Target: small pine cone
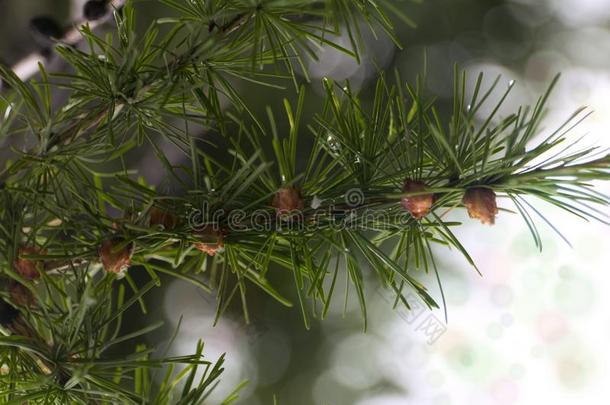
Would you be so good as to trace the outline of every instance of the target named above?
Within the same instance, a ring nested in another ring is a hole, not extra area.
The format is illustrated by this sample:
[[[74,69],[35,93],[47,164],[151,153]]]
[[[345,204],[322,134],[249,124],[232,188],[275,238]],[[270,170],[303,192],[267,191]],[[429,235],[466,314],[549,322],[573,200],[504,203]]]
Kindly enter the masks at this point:
[[[275,195],[272,202],[272,207],[276,209],[276,214],[281,217],[288,215],[292,212],[296,211],[300,211],[304,209],[304,203],[299,189],[295,187],[289,186],[291,187],[284,187],[278,190]]]
[[[26,287],[22,284],[17,282],[11,282],[9,286],[9,292],[12,302],[20,306],[28,307],[32,307],[35,303],[35,298],[31,291]]]
[[[199,230],[196,234],[197,237],[205,240],[210,240],[205,242],[197,242],[193,243],[193,247],[202,252],[210,256],[215,256],[217,252],[224,248],[224,235],[222,231],[217,229],[212,225],[207,225],[201,230]]]
[[[431,210],[434,200],[434,194],[419,194],[403,197],[401,200],[401,204],[405,210],[409,212],[415,219],[419,220],[426,216]],[[406,193],[414,193],[426,191],[427,187],[423,182],[406,179],[402,191]]]
[[[110,239],[103,242],[101,247],[99,250],[99,255],[105,271],[112,273],[120,273],[129,268],[131,261],[131,256],[133,252],[133,245],[131,244],[118,249],[115,247],[123,242],[119,239]]]
[[[26,255],[35,255],[46,254],[45,250],[34,247],[24,247],[18,249],[18,258],[14,262],[14,267],[19,274],[23,277],[28,280],[34,280],[40,278],[40,271],[44,266],[42,262],[35,260],[22,258],[19,256]]]
[[[498,209],[496,203],[496,195],[494,191],[488,188],[476,187],[467,190],[463,198],[463,204],[467,209],[470,218],[479,219],[484,224],[494,225],[495,221],[495,217],[498,213]]]
[[[166,230],[170,230],[175,228],[178,224],[178,218],[172,214],[166,211],[160,209],[156,207],[151,207],[149,214],[149,220],[150,226],[154,226],[161,225]]]

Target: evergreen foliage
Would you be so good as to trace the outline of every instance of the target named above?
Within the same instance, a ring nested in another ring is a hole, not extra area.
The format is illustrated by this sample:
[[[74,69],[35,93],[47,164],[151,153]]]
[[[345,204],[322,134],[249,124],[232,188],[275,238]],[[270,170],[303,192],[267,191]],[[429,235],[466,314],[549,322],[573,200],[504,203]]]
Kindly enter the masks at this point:
[[[101,404],[194,404],[204,402],[222,372],[223,357],[214,362],[203,358],[203,343],[189,356],[174,358],[153,356],[155,348],[139,345],[133,355],[116,358],[109,349],[139,339],[162,325],[156,324],[122,335],[121,323],[124,312],[136,304],[146,311],[143,297],[167,275],[190,282],[219,298],[218,317],[233,300],[239,300],[248,322],[248,288],[260,288],[283,305],[298,307],[307,328],[312,317],[324,317],[330,307],[339,271],[346,271],[361,306],[366,329],[365,272],[370,271],[408,307],[404,294],[413,290],[430,308],[439,306],[419,279],[422,273],[437,272],[432,251],[435,244],[457,249],[474,266],[473,261],[452,230],[461,224],[444,219],[447,211],[466,205],[464,194],[471,189],[490,190],[511,202],[529,227],[536,245],[542,246],[535,217],[553,226],[525,197],[534,196],[582,218],[608,221],[599,208],[608,204],[608,197],[595,191],[592,181],[609,179],[610,154],[568,142],[565,134],[588,115],[581,109],[543,138],[540,126],[552,85],[533,108],[524,107],[503,118],[497,113],[513,86],[512,81],[499,101],[490,99],[501,78],[485,89],[479,74],[473,94],[466,93],[466,73],[456,68],[453,109],[447,116],[438,111],[435,99],[426,94],[423,79],[411,84],[379,74],[372,100],[364,100],[349,84],[323,80],[325,95],[313,120],[303,121],[306,95],[306,58],[315,58],[320,45],[335,47],[359,60],[361,56],[361,28],[394,38],[393,21],[411,24],[392,0],[216,0],[162,0],[171,16],[153,22],[142,37],[136,35],[136,9],[129,3],[113,13],[117,32],[100,37],[86,25],[80,28],[87,51],[57,41],[53,48],[71,67],[64,72],[48,73],[41,64],[39,78],[23,82],[6,66],[0,66],[0,78],[10,86],[0,97],[0,135],[18,144],[0,172],[0,265],[5,282],[2,336],[0,340],[0,396],[2,403]],[[267,117],[257,117],[234,85],[235,79],[297,92],[296,102],[284,101],[284,111],[267,110]],[[147,183],[128,158],[145,146],[153,149],[164,168],[173,194]],[[268,273],[283,271],[294,277],[295,303],[283,286],[273,285]],[[160,139],[173,144],[189,164],[173,164],[159,145]],[[414,216],[407,199],[417,196],[431,205]],[[481,121],[476,114],[486,103],[494,106],[492,115]],[[351,47],[342,47],[333,40],[343,31],[351,40]],[[146,272],[149,281],[140,284],[131,276],[134,271]],[[53,100],[59,89],[69,96],[59,108]],[[289,122],[289,131],[282,134],[275,119],[281,117]],[[198,138],[201,127],[215,137]],[[417,182],[419,188],[405,187],[405,180]]]

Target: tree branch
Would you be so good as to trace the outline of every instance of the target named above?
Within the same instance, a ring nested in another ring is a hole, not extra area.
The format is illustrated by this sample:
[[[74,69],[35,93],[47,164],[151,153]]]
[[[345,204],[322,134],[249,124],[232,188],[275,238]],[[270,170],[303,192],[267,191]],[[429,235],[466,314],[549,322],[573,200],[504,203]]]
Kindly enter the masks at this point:
[[[44,55],[42,51],[38,51],[30,54],[15,64],[12,69],[21,80],[26,80],[35,75],[38,71],[38,65],[39,63],[43,64],[48,61],[49,57]],[[107,21],[111,13],[109,13],[108,17],[97,20],[91,21],[84,19],[77,21],[73,25],[73,27],[65,32],[62,38],[57,39],[57,44],[63,44],[76,45],[82,38],[80,31],[80,29],[88,24],[91,29],[95,29]],[[107,7],[117,10],[123,7],[127,0],[111,0]]]

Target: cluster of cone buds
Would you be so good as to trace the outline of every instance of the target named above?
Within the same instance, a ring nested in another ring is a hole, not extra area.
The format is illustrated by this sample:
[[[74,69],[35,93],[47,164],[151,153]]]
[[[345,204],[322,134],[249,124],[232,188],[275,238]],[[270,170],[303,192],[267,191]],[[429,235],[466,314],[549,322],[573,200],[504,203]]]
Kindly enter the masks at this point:
[[[126,244],[124,240],[118,237],[114,237],[104,241],[100,247],[98,253],[103,266],[106,272],[120,274],[129,268],[131,264],[131,258],[133,254],[134,247],[133,243]],[[175,215],[156,207],[152,207],[149,212],[149,226],[160,226],[165,230],[172,230],[179,224],[179,220]],[[118,224],[113,222],[113,229],[118,230],[122,227]],[[125,216],[129,220],[129,214]]]
[[[304,201],[300,191],[297,187],[290,186],[279,188],[272,201],[271,205],[276,211],[276,215],[281,218],[289,218],[293,213],[304,210]]]
[[[212,225],[207,225],[204,227],[194,232],[194,235],[202,241],[193,243],[194,248],[210,256],[215,256],[224,246],[224,233]],[[149,224],[152,226],[162,226],[164,230],[173,230],[179,223],[179,219],[173,214],[156,207],[152,207],[149,213]]]
[[[122,239],[118,237],[115,237],[104,240],[98,250],[99,257],[105,271],[112,273],[121,273],[130,267],[134,248],[133,243],[127,243]],[[45,266],[41,260],[36,260],[29,258],[25,258],[22,256],[45,255],[47,250],[36,247],[23,247],[18,250],[16,259],[13,264],[16,271],[26,280],[34,280],[38,279]],[[157,208],[153,207],[150,212],[150,226],[163,226],[164,229],[174,229],[178,224],[178,218],[172,214]],[[22,289],[26,287],[15,286],[15,301],[23,301],[27,293]],[[113,228],[117,230],[121,227],[114,222]]]
[[[483,187],[474,187],[466,190],[462,201],[468,212],[470,218],[476,219],[480,220],[483,224],[493,225],[498,211],[495,192],[491,189]],[[435,201],[435,197],[433,193],[426,193],[427,187],[424,182],[408,179],[403,184],[402,192],[411,194],[401,198],[401,204],[405,210],[409,212],[417,221],[429,214]]]

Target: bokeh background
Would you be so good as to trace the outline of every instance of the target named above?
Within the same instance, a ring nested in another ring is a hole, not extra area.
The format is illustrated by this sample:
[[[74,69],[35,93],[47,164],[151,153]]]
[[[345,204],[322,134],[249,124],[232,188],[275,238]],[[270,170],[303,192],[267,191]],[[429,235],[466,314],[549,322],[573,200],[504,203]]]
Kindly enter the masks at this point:
[[[448,308],[448,324],[442,311],[421,314],[415,321],[410,313],[392,311],[390,298],[371,281],[368,285],[370,323],[366,335],[353,293],[343,309],[343,293],[339,290],[329,318],[305,330],[297,310],[284,309],[252,289],[250,299],[253,325],[245,325],[238,311],[229,314],[213,327],[215,299],[182,282],[168,283],[148,299],[153,311],[146,318],[134,312],[134,324],[161,317],[167,320],[167,329],[151,337],[151,344],[165,341],[182,318],[180,333],[172,349],[173,354],[188,354],[201,337],[211,358],[227,352],[226,372],[213,403],[243,379],[250,379],[239,404],[268,405],[276,397],[279,404],[302,405],[364,405],[535,404],[606,404],[610,395],[610,349],[610,294],[610,233],[607,225],[579,220],[544,204],[532,201],[573,244],[569,246],[540,221],[544,247],[538,252],[521,217],[502,212],[495,227],[484,227],[467,219],[459,209],[449,215],[465,222],[457,233],[483,272],[482,278],[455,252],[437,248],[437,257]],[[467,70],[471,78],[484,71],[489,82],[499,73],[503,82],[516,81],[515,87],[503,110],[507,113],[536,100],[557,72],[563,75],[550,101],[546,127],[551,131],[580,106],[587,105],[594,114],[572,132],[573,140],[586,134],[583,143],[610,147],[610,0],[426,0],[417,2],[395,1],[417,24],[417,28],[397,25],[404,48],[400,50],[386,38],[369,36],[366,61],[362,66],[330,49],[324,51],[320,62],[310,61],[312,76],[308,110],[316,109],[317,80],[325,76],[340,80],[349,79],[366,96],[378,69],[400,71],[404,79],[412,81],[421,71],[426,54],[428,88],[443,103],[450,103],[454,63]],[[65,23],[80,16],[83,1],[52,0],[0,0],[0,59],[10,65],[36,48],[27,27],[29,19],[40,14],[50,15]],[[242,95],[262,114],[265,105],[278,106],[278,93],[241,84]],[[443,333],[431,339],[421,327],[421,321],[431,316],[440,323]],[[140,1],[142,22],[162,12],[157,1]],[[143,155],[140,164],[152,182],[162,176],[151,157]],[[439,298],[433,278],[426,282]],[[609,193],[610,185],[601,183],[598,190]],[[511,209],[509,200],[500,200],[500,206]]]

